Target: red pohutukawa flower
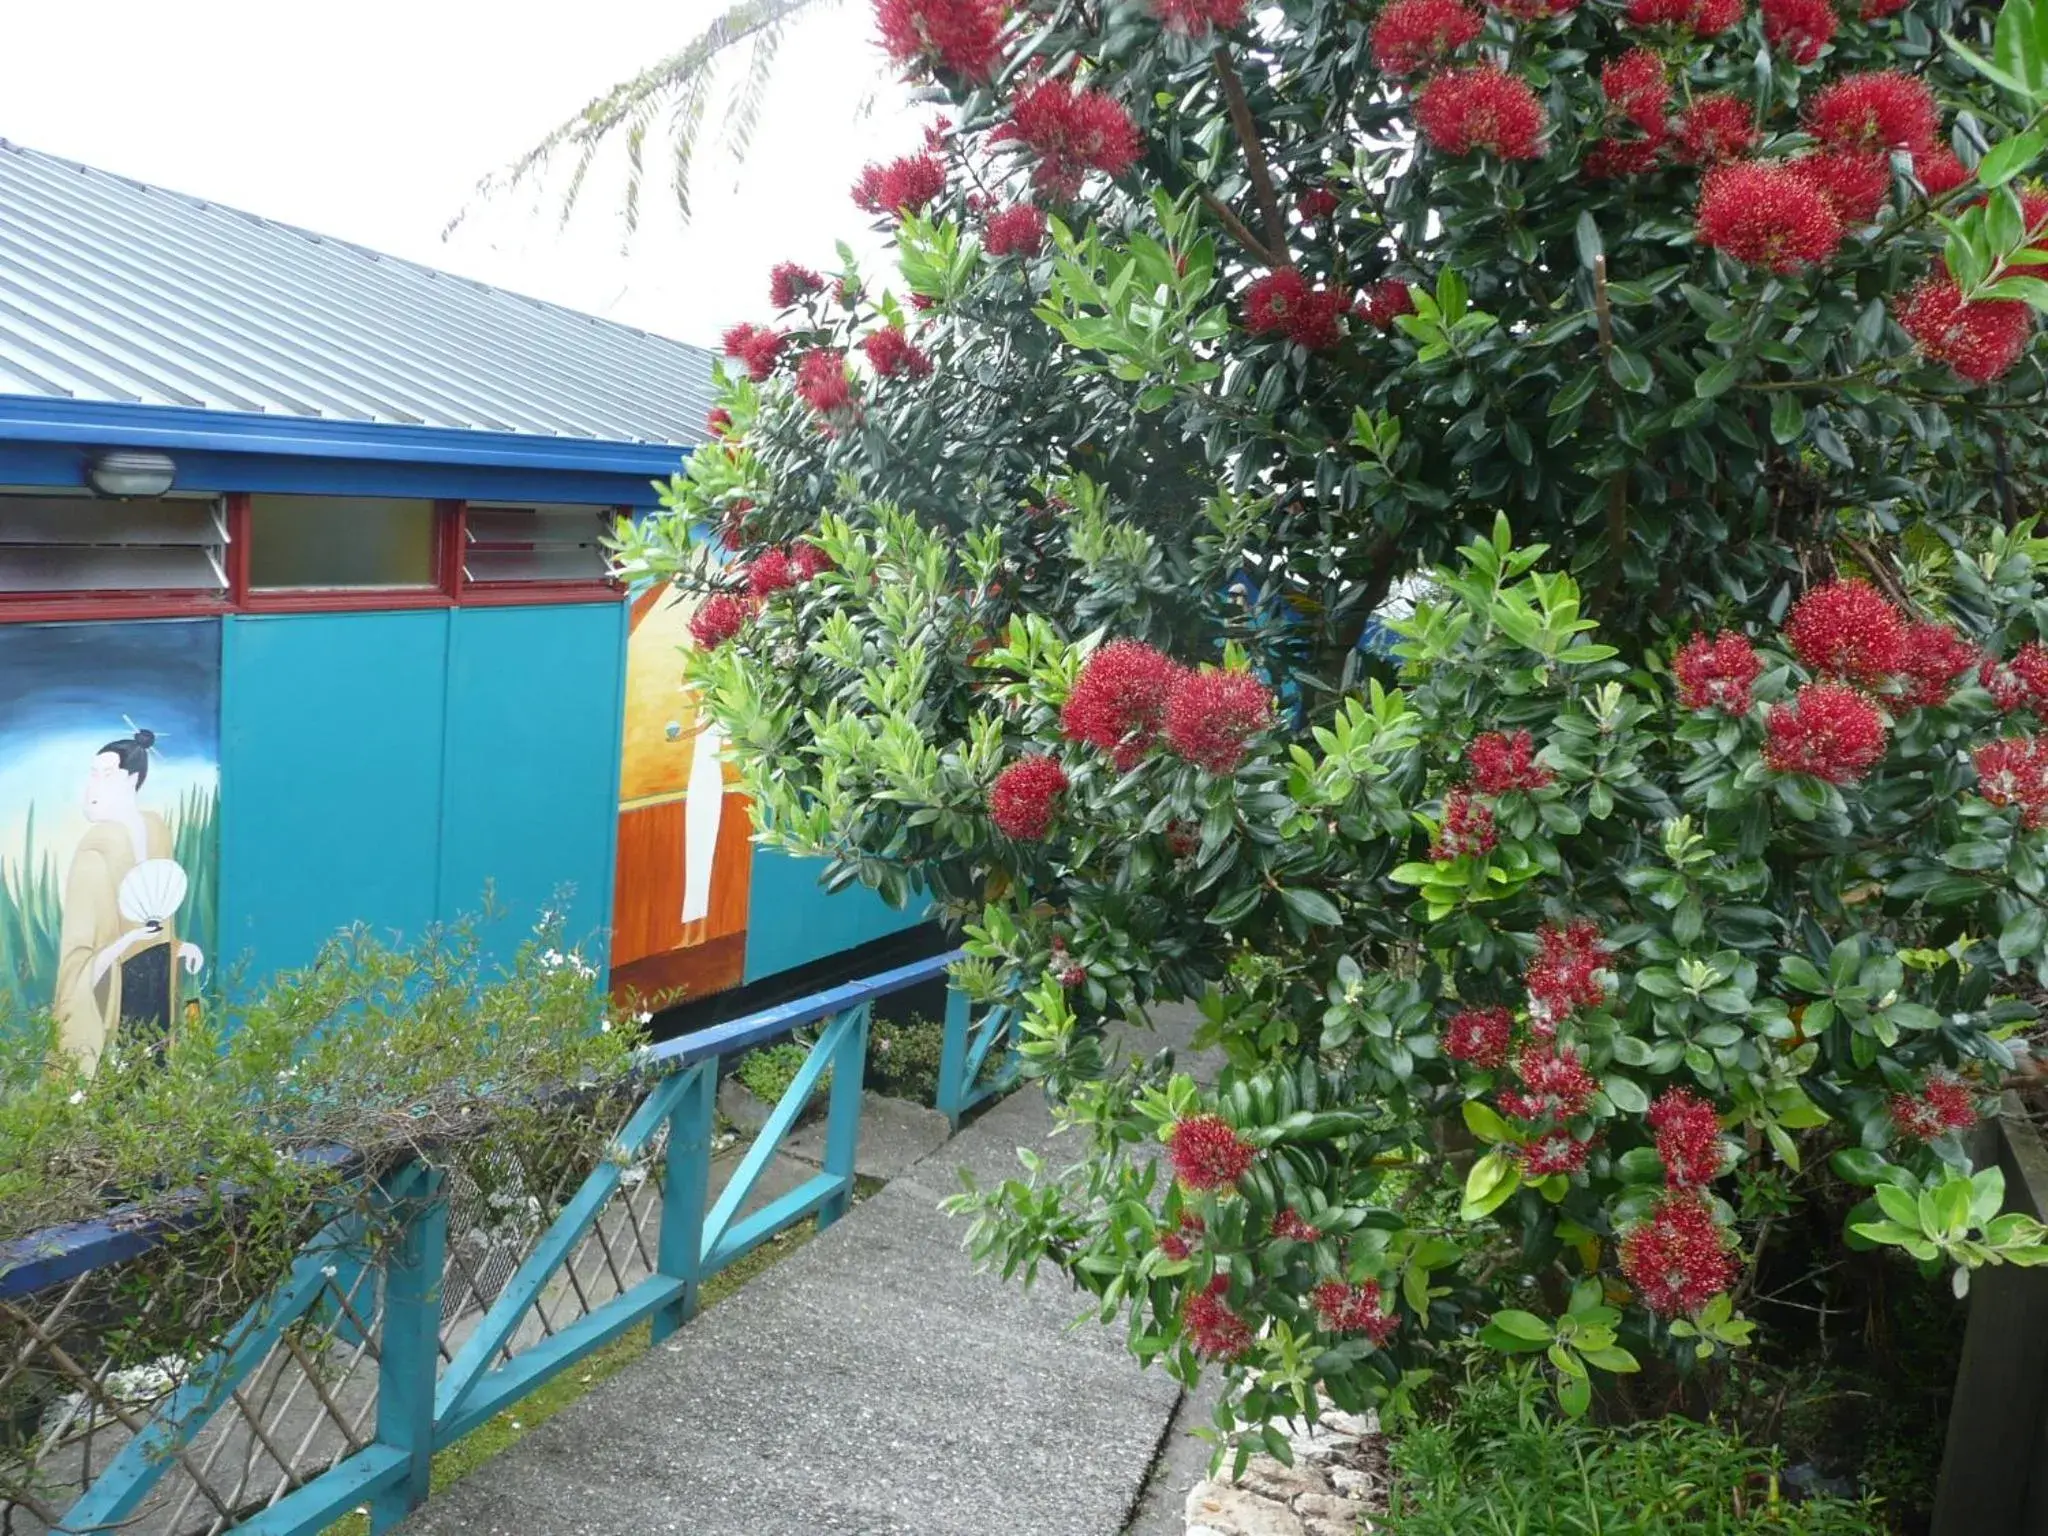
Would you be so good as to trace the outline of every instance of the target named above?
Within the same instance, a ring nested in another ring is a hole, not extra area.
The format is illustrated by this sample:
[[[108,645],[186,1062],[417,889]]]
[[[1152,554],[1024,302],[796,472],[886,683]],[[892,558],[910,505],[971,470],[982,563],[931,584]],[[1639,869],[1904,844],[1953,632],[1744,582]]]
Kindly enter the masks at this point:
[[[1990,694],[1995,705],[2003,713],[2010,713],[2028,706],[2032,701],[2031,691],[2027,683],[2014,667],[2002,663],[1994,656],[1987,655],[1981,663],[1978,674],[1978,683]]]
[[[729,593],[715,593],[706,598],[691,617],[689,628],[694,643],[702,650],[713,650],[730,640],[743,628],[753,611],[752,605],[744,599]]]
[[[1414,118],[1421,135],[1437,150],[1450,156],[1486,152],[1505,160],[1537,159],[1543,152],[1542,139],[1549,123],[1544,108],[1527,82],[1489,63],[1438,74],[1424,84],[1415,102]]]
[[[770,548],[755,557],[745,570],[749,595],[757,599],[764,599],[778,592],[794,588],[797,578],[788,555],[780,549]]]
[[[1511,18],[1521,21],[1536,21],[1564,16],[1576,10],[1581,0],[1486,0],[1492,8]]]
[[[1760,140],[1751,106],[1729,93],[1714,93],[1698,97],[1678,115],[1676,135],[1679,157],[1690,165],[1710,166],[1741,158],[1752,150]]]
[[[1959,377],[1976,384],[1988,383],[2006,373],[2024,352],[2032,336],[2032,313],[2025,301],[2008,299],[1965,300],[1960,287],[1944,268],[1939,266],[1906,293],[1895,309],[1895,317],[1925,357],[1948,365]]]
[[[1198,1213],[1183,1210],[1179,1215],[1177,1228],[1160,1232],[1156,1239],[1157,1247],[1170,1259],[1185,1260],[1191,1257],[1197,1240],[1206,1233],[1205,1221]]]
[[[926,354],[907,339],[901,330],[892,326],[884,326],[868,333],[862,340],[861,345],[877,375],[884,378],[904,377],[923,378],[932,372],[932,364]]]
[[[1333,1333],[1366,1335],[1375,1346],[1383,1346],[1399,1327],[1399,1317],[1384,1310],[1382,1290],[1377,1282],[1369,1280],[1355,1286],[1334,1279],[1321,1282],[1311,1291],[1311,1301],[1325,1329]]]
[[[1322,1236],[1321,1230],[1307,1221],[1291,1207],[1282,1209],[1273,1219],[1270,1226],[1270,1234],[1274,1239],[1302,1242],[1314,1242]]]
[[[1182,671],[1173,661],[1151,647],[1134,640],[1119,640],[1102,647],[1088,659],[1062,709],[1062,728],[1068,739],[1092,744],[1112,754],[1118,769],[1126,772],[1153,746],[1166,720],[1168,699]]]
[[[1838,19],[1829,0],[1763,0],[1760,7],[1766,41],[1798,66],[1813,64],[1838,28]]]
[[[1715,36],[1740,22],[1743,12],[1743,0],[1630,0],[1624,14],[1627,24],[1639,27],[1666,25],[1685,28],[1698,38]]]
[[[1336,213],[1340,205],[1339,193],[1327,186],[1317,186],[1304,191],[1297,199],[1295,207],[1297,213],[1305,223],[1313,224]]]
[[[1039,158],[1033,174],[1035,183],[1051,195],[1064,198],[1075,196],[1089,170],[1114,177],[1129,169],[1141,154],[1143,140],[1125,107],[1104,93],[1056,80],[1043,80],[1018,87],[1012,98],[1010,120],[997,130],[993,138],[1021,143]]]
[[[1597,1086],[1578,1056],[1568,1048],[1534,1043],[1524,1046],[1515,1059],[1515,1072],[1523,1088],[1502,1090],[1496,1095],[1501,1110],[1516,1119],[1532,1123],[1566,1120],[1583,1112],[1591,1101]]]
[[[1903,652],[1897,675],[1903,686],[1902,699],[1909,708],[1934,708],[1946,704],[1960,679],[1979,659],[1977,650],[1950,626],[1932,622],[1917,622],[1907,627]]]
[[[1544,1034],[1554,1033],[1557,1023],[1580,1009],[1601,1007],[1608,995],[1599,975],[1607,960],[1598,926],[1586,919],[1576,919],[1561,927],[1547,923],[1538,929],[1537,952],[1525,973],[1532,1027]]]
[[[1679,687],[1679,702],[1683,708],[1695,711],[1713,709],[1738,717],[1747,713],[1752,705],[1752,688],[1764,664],[1745,636],[1728,630],[1709,637],[1703,634],[1694,634],[1674,657],[1673,674]]]
[[[1841,219],[1825,195],[1798,170],[1779,164],[1739,161],[1714,167],[1704,178],[1696,222],[1697,239],[1742,263],[1784,274],[1828,260],[1837,251],[1844,234]]]
[[[1666,133],[1665,112],[1671,97],[1671,88],[1662,59],[1649,49],[1639,47],[1603,65],[1600,77],[1601,88],[1610,110],[1632,123],[1652,140],[1661,140]]]
[[[2037,183],[2020,188],[2019,197],[2024,227],[2030,234],[2043,237],[2032,240],[2032,249],[2048,251],[2048,187]]]
[[[1887,742],[1885,722],[1874,704],[1855,689],[1835,683],[1812,683],[1800,689],[1789,705],[1774,706],[1767,715],[1763,762],[1773,773],[1806,775],[1839,785],[1858,781],[1884,757]]]
[[[1442,1038],[1444,1051],[1450,1058],[1487,1069],[1497,1068],[1505,1064],[1514,1026],[1513,1015],[1503,1006],[1465,1008],[1453,1014],[1444,1024]]]
[[[765,381],[772,373],[786,338],[780,333],[770,329],[743,323],[729,328],[722,336],[723,353],[742,362],[755,382]]]
[[[1019,841],[1041,841],[1047,835],[1059,806],[1059,801],[1071,781],[1057,762],[1046,756],[1024,756],[1005,767],[993,781],[987,799],[992,823],[1006,836]]]
[[[823,289],[823,279],[815,272],[792,262],[784,262],[772,267],[770,281],[770,304],[778,310],[792,307],[806,297]]]
[[[1950,1073],[1938,1072],[1929,1075],[1918,1095],[1895,1094],[1890,1105],[1891,1116],[1900,1134],[1912,1140],[1931,1141],[1949,1131],[1968,1129],[1976,1124],[1978,1117],[1976,1105],[1968,1087]]]
[[[1620,1242],[1620,1269],[1650,1310],[1664,1317],[1692,1316],[1734,1283],[1739,1269],[1727,1235],[1715,1220],[1704,1198],[1694,1190],[1669,1191],[1659,1199],[1649,1220],[1630,1229]]]
[[[1824,147],[1839,150],[1919,149],[1933,146],[1940,118],[1932,90],[1919,78],[1896,71],[1849,74],[1824,86],[1809,98],[1803,115],[1807,129]]]
[[[1912,155],[1913,174],[1929,201],[1938,200],[1972,180],[1973,174],[1945,143],[1916,149]]]
[[[2011,659],[2009,670],[2025,689],[2028,701],[2037,713],[2048,719],[2048,648],[2037,641],[2030,641],[2020,647]]]
[[[1180,671],[1169,692],[1163,732],[1172,752],[1212,773],[1232,773],[1244,758],[1249,740],[1272,721],[1273,697],[1264,685],[1246,673],[1226,670]]]
[[[1178,1121],[1167,1138],[1168,1159],[1178,1181],[1192,1191],[1217,1191],[1231,1188],[1250,1167],[1257,1155],[1256,1148],[1241,1138],[1228,1122],[1216,1114],[1205,1114]]]
[[[1846,227],[1867,224],[1876,220],[1891,189],[1893,179],[1889,151],[1879,150],[1826,150],[1802,156],[1790,162],[1790,167],[1806,177],[1826,198]]]
[[[983,245],[986,252],[995,257],[1036,255],[1043,246],[1047,231],[1047,217],[1043,210],[1031,204],[1023,203],[1004,208],[989,216],[984,231]]]
[[[941,161],[929,153],[902,157],[885,165],[872,164],[865,168],[852,193],[856,206],[873,213],[892,216],[920,212],[945,190],[945,169]]]
[[[1370,284],[1362,291],[1352,309],[1353,314],[1364,323],[1380,331],[1393,330],[1397,316],[1415,313],[1413,298],[1407,282],[1394,278],[1385,278]]]
[[[1405,77],[1438,67],[1479,37],[1484,25],[1481,16],[1456,0],[1390,0],[1375,19],[1368,36],[1375,66],[1384,73]]]
[[[1228,1288],[1228,1275],[1217,1274],[1203,1290],[1190,1292],[1183,1305],[1183,1323],[1198,1353],[1211,1359],[1228,1360],[1241,1356],[1252,1347],[1252,1335],[1249,1325],[1223,1300]]]
[[[1646,174],[1655,169],[1660,159],[1662,141],[1654,139],[1617,140],[1612,138],[1599,140],[1587,154],[1581,166],[1584,176],[1596,179],[1613,179]]]
[[[1167,30],[1188,36],[1202,36],[1212,29],[1231,30],[1243,24],[1250,0],[1150,0],[1150,9]]]
[[[1483,794],[1492,795],[1545,788],[1553,782],[1552,774],[1534,762],[1535,746],[1531,733],[1525,729],[1509,733],[1491,732],[1481,734],[1467,747],[1465,756],[1472,774],[1473,787]]]
[[[707,415],[706,429],[713,438],[724,438],[733,427],[733,419],[730,412],[725,407],[714,407]]]
[[[1341,317],[1344,309],[1343,297],[1330,290],[1311,287],[1307,279],[1297,270],[1288,266],[1268,273],[1250,284],[1244,295],[1244,321],[1246,330],[1254,335],[1280,333],[1308,350],[1322,350],[1337,345],[1342,339]]]
[[[1430,860],[1446,862],[1462,857],[1479,857],[1489,852],[1496,846],[1497,836],[1493,813],[1485,804],[1475,799],[1468,790],[1459,787],[1448,790],[1444,797],[1441,827],[1429,851]]]
[[[1883,19],[1904,10],[1912,0],[1861,0],[1858,10],[1858,19],[1868,22]]]
[[[1797,658],[1816,673],[1839,678],[1873,689],[1881,686],[1903,665],[1908,627],[1902,615],[1866,582],[1851,577],[1811,589],[1793,605],[1782,627],[1783,636]]]
[[[999,58],[1003,8],[998,0],[876,0],[875,10],[883,48],[898,64],[936,66],[975,80],[987,80]]]
[[[800,542],[791,548],[789,558],[791,567],[798,581],[808,581],[821,574],[836,569],[836,564],[822,548],[807,542]]]
[[[1673,1188],[1704,1186],[1712,1182],[1720,1173],[1724,1157],[1718,1117],[1713,1105],[1681,1086],[1667,1089],[1652,1105],[1646,1119],[1654,1132],[1656,1148],[1665,1169],[1667,1185]]]
[[[2022,823],[2029,831],[2048,824],[2048,744],[2035,736],[2004,738],[1977,747],[1972,756],[1979,778],[1978,795],[1991,805],[2002,808],[2015,807],[2023,809]]]
[[[820,416],[837,417],[849,411],[853,404],[852,381],[845,364],[845,354],[832,348],[814,348],[805,355],[799,366],[795,387],[796,395]]]
[[[1583,1170],[1590,1144],[1562,1130],[1554,1130],[1517,1147],[1515,1153],[1525,1176],[1533,1181],[1556,1175],[1569,1175]]]

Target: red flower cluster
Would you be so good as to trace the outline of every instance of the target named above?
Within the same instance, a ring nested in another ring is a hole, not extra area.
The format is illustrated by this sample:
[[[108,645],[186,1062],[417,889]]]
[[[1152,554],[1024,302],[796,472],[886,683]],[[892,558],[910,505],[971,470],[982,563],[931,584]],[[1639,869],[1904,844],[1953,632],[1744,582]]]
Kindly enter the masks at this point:
[[[2036,714],[2048,720],[2048,648],[2036,641],[2030,641],[2020,647],[2007,665],[1987,656],[1980,669],[1979,679],[2002,712],[2009,713],[2030,705]]]
[[[1620,1242],[1620,1267],[1651,1311],[1666,1317],[1691,1316],[1734,1283],[1739,1267],[1726,1238],[1703,1197],[1695,1191],[1671,1191],[1659,1200],[1649,1221],[1632,1228]]]
[[[1554,1032],[1556,1024],[1581,1008],[1597,1008],[1606,1001],[1606,989],[1598,977],[1606,958],[1598,927],[1588,919],[1576,919],[1563,927],[1547,924],[1537,930],[1538,952],[1525,973],[1532,1027],[1546,1035]]]
[[[1006,207],[989,216],[984,231],[984,249],[990,256],[1001,257],[1015,255],[1027,257],[1036,255],[1042,247],[1047,233],[1047,218],[1043,210],[1028,202]]]
[[[715,407],[708,413],[706,425],[709,433],[713,438],[723,439],[733,426],[733,419],[730,412],[725,407]]]
[[[1804,114],[1807,129],[1825,148],[1848,151],[1890,149],[1917,150],[1933,146],[1940,122],[1932,90],[1919,78],[1894,71],[1856,73],[1844,76],[1819,89],[1807,102]]]
[[[1249,1350],[1252,1343],[1251,1330],[1244,1320],[1230,1308],[1224,1298],[1228,1288],[1228,1276],[1218,1273],[1202,1291],[1190,1292],[1183,1306],[1183,1322],[1198,1352],[1211,1359],[1226,1360],[1237,1358]]]
[[[1822,193],[1845,226],[1868,224],[1876,219],[1890,191],[1893,181],[1889,152],[1884,150],[1845,149],[1820,151],[1794,159],[1790,165]]]
[[[1812,671],[1871,688],[1881,687],[1902,666],[1908,626],[1900,613],[1865,581],[1851,578],[1811,589],[1794,604],[1782,627],[1783,636],[1797,658]]]
[[[902,157],[885,165],[871,164],[864,169],[851,194],[857,206],[872,213],[893,216],[920,212],[943,192],[945,187],[945,168],[941,161],[931,154],[916,154]]]
[[[1352,313],[1361,321],[1380,331],[1392,331],[1397,316],[1415,313],[1414,302],[1407,283],[1399,279],[1385,278],[1370,284],[1363,290],[1353,306]]]
[[[743,628],[753,611],[753,604],[731,593],[715,593],[705,599],[690,619],[689,628],[694,643],[703,651],[716,649],[732,638]]]
[[[1177,1179],[1186,1189],[1206,1191],[1230,1189],[1249,1168],[1257,1155],[1255,1147],[1241,1139],[1229,1123],[1216,1114],[1204,1114],[1177,1122],[1167,1139],[1168,1159]]]
[[[1322,1236],[1321,1230],[1307,1221],[1291,1207],[1282,1209],[1272,1220],[1269,1233],[1274,1239],[1302,1242],[1314,1242]]]
[[[1859,19],[1868,22],[1883,19],[1905,9],[1912,0],[1861,0],[1858,10]]]
[[[1483,28],[1482,17],[1457,0],[1390,0],[1375,18],[1368,38],[1375,66],[1384,73],[1405,77],[1436,68],[1478,38]]]
[[[1150,0],[1152,12],[1169,31],[1192,37],[1206,34],[1210,29],[1231,30],[1243,24],[1250,0]]]
[[[1979,778],[1978,793],[1988,804],[2002,808],[2018,806],[2023,810],[2022,825],[2031,831],[2048,824],[2048,742],[2033,736],[2005,738],[1976,747],[1972,756]]]
[[[1491,64],[1482,64],[1438,74],[1425,83],[1415,102],[1414,115],[1418,131],[1436,150],[1453,156],[1487,151],[1504,160],[1535,159],[1543,153],[1542,138],[1549,124],[1545,110],[1527,82]]]
[[[1613,179],[1646,174],[1657,167],[1663,142],[1656,139],[1622,139],[1603,138],[1589,150],[1582,164],[1583,175],[1596,179]]]
[[[1119,771],[1129,771],[1153,745],[1165,723],[1169,697],[1181,671],[1167,656],[1136,640],[1119,640],[1102,647],[1088,659],[1062,709],[1062,728],[1068,739],[1092,744],[1112,754]]]
[[[1938,200],[1971,180],[1974,176],[1946,144],[1937,144],[1930,147],[1914,150],[1912,157],[1913,174],[1920,184],[1928,201]]]
[[[1838,785],[1856,782],[1883,758],[1886,750],[1886,725],[1876,706],[1863,694],[1842,684],[1811,683],[1800,689],[1789,705],[1773,706],[1766,718],[1767,738],[1763,754],[1765,765],[1776,773],[1809,775]]]
[[[1524,1090],[1504,1089],[1497,1096],[1501,1110],[1515,1119],[1529,1122],[1564,1121],[1583,1112],[1590,1103],[1597,1086],[1580,1059],[1570,1048],[1532,1044],[1524,1046],[1515,1059],[1515,1070]]]
[[[1012,98],[1010,119],[993,135],[996,139],[1020,142],[1039,157],[1033,181],[1054,197],[1069,198],[1077,194],[1086,174],[1092,170],[1114,177],[1126,171],[1139,157],[1143,142],[1126,108],[1104,93],[1055,80],[1043,80],[1018,87]]]
[[[1311,1293],[1311,1300],[1324,1327],[1330,1332],[1364,1334],[1376,1346],[1383,1346],[1399,1327],[1399,1317],[1384,1310],[1381,1288],[1377,1282],[1369,1280],[1354,1286],[1333,1279],[1319,1283]]]
[[[1493,812],[1463,787],[1455,787],[1445,793],[1441,827],[1429,851],[1430,860],[1446,863],[1461,857],[1478,857],[1490,852],[1498,842]]]
[[[764,600],[775,593],[793,588],[798,579],[788,555],[782,549],[770,548],[757,555],[745,570],[749,595],[758,600]]]
[[[1750,152],[1760,140],[1750,105],[1730,93],[1714,93],[1700,96],[1681,112],[1677,121],[1678,156],[1689,165],[1711,166],[1740,158]]]
[[[1802,67],[1814,63],[1837,29],[1838,19],[1829,0],[1763,0],[1760,7],[1766,40],[1774,48],[1780,49],[1793,63]]]
[[[1309,350],[1325,350],[1341,342],[1344,301],[1335,291],[1313,287],[1297,269],[1285,267],[1267,273],[1247,287],[1244,298],[1244,328],[1253,335],[1280,333]]]
[[[892,326],[883,326],[867,334],[862,340],[861,345],[877,375],[884,378],[898,377],[923,378],[932,372],[932,364],[927,355],[907,339],[902,330]]]
[[[1679,688],[1679,703],[1687,710],[1715,709],[1732,716],[1744,716],[1751,707],[1753,685],[1764,665],[1747,638],[1737,632],[1724,631],[1711,637],[1696,633],[1675,656],[1672,669]]]
[[[1652,1104],[1646,1119],[1654,1132],[1657,1151],[1665,1169],[1667,1185],[1673,1189],[1708,1185],[1719,1175],[1724,1158],[1718,1118],[1713,1106],[1684,1087],[1671,1087]]]
[[[2032,313],[2025,301],[2006,299],[1965,300],[1959,286],[1943,266],[1938,266],[1907,293],[1895,309],[1896,318],[1924,356],[1947,364],[1956,374],[1970,383],[1985,384],[2006,373],[2023,353],[2032,335]]]
[[[1898,676],[1903,685],[1903,702],[1910,708],[1933,708],[1946,704],[1960,678],[1979,660],[1978,651],[1950,626],[1932,622],[1917,622],[1908,626]]]
[[[1742,19],[1744,0],[1631,0],[1623,14],[1627,24],[1640,27],[1667,25],[1685,28],[1698,38],[1712,37],[1727,30]]]
[[[1022,757],[1006,766],[995,778],[987,797],[991,820],[999,831],[1017,841],[1040,841],[1047,835],[1059,805],[1059,800],[1071,782],[1059,764],[1049,757],[1034,755]]]
[[[830,348],[814,348],[805,355],[799,366],[795,387],[796,395],[815,412],[825,417],[838,417],[848,412],[854,404],[851,378],[846,367],[844,353]]]
[[[1004,9],[999,0],[876,0],[875,10],[884,49],[897,64],[937,66],[974,80],[987,80],[1000,56],[1000,38]]]
[[[1296,201],[1296,212],[1305,223],[1313,224],[1336,213],[1340,205],[1340,200],[1336,191],[1327,186],[1317,186],[1309,189],[1301,194]]]
[[[807,542],[800,542],[792,547],[789,556],[790,564],[799,582],[808,581],[824,572],[836,569],[835,563],[822,548]]]
[[[1532,734],[1524,729],[1509,733],[1491,732],[1481,734],[1467,747],[1465,755],[1472,774],[1473,785],[1480,793],[1491,795],[1540,789],[1553,783],[1552,773],[1534,763],[1535,749]]]
[[[1513,1016],[1505,1006],[1465,1008],[1453,1014],[1445,1023],[1442,1036],[1444,1052],[1454,1060],[1465,1061],[1482,1068],[1497,1068],[1505,1064],[1514,1026]]]
[[[1965,1084],[1949,1073],[1936,1071],[1926,1079],[1919,1094],[1894,1094],[1889,1111],[1900,1134],[1913,1140],[1930,1141],[1949,1131],[1967,1129],[1976,1124],[1978,1115],[1974,1098]]]
[[[1515,1154],[1526,1177],[1533,1181],[1560,1174],[1569,1175],[1583,1170],[1591,1142],[1579,1140],[1565,1130],[1554,1130],[1517,1147]]]
[[[1609,109],[1637,127],[1654,143],[1662,140],[1666,132],[1665,113],[1672,93],[1662,59],[1649,49],[1638,47],[1602,66],[1600,84]]]
[[[1170,1259],[1185,1260],[1191,1257],[1197,1240],[1206,1233],[1205,1222],[1199,1214],[1185,1210],[1180,1213],[1176,1230],[1161,1230],[1156,1240],[1157,1247]]]
[[[784,262],[772,267],[770,281],[770,304],[778,310],[792,307],[806,297],[823,289],[823,279],[815,272],[792,262]]]
[[[1739,160],[1714,167],[1704,177],[1696,222],[1697,239],[1742,263],[1784,274],[1831,258],[1844,238],[1841,220],[1829,201],[1810,179],[1791,166]]]
[[[1506,16],[1521,21],[1535,21],[1567,15],[1577,9],[1580,0],[1487,0],[1488,4]]]
[[[1243,760],[1249,740],[1270,722],[1274,698],[1261,682],[1243,672],[1220,670],[1180,671],[1169,692],[1164,727],[1167,744],[1177,755],[1212,773],[1231,773]]]
[[[786,339],[783,333],[741,322],[724,332],[722,342],[724,354],[742,362],[755,382],[765,381],[772,374],[781,349]]]

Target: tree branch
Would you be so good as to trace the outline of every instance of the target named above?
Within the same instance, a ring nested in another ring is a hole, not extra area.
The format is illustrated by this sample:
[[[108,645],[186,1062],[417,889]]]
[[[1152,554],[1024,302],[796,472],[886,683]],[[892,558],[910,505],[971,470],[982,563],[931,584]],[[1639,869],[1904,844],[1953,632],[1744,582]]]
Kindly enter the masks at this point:
[[[1285,244],[1285,222],[1279,207],[1264,149],[1241,81],[1225,48],[1218,46],[1211,55],[1235,132],[1245,152],[1248,174],[1265,233],[1264,248],[1271,266],[1290,267],[1294,264]]]

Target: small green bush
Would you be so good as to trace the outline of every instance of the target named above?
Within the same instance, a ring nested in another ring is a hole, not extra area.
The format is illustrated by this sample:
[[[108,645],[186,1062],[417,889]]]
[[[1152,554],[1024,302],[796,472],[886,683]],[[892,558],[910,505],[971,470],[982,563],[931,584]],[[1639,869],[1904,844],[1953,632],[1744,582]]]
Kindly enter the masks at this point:
[[[867,1060],[867,1085],[878,1093],[927,1104],[935,1102],[944,1032],[943,1025],[917,1014],[903,1021],[875,1020],[871,1026]]]
[[[777,1105],[810,1055],[810,1046],[794,1041],[783,1041],[748,1052],[734,1070],[741,1083],[761,1101],[770,1106]],[[822,1093],[830,1081],[829,1071],[821,1076],[817,1091]]]
[[[1448,1416],[1426,1420],[1403,1432],[1395,1444],[1392,1507],[1378,1528],[1389,1536],[1726,1536],[1883,1536],[1886,1528],[1874,1501],[1850,1502],[1826,1497],[1791,1502],[1779,1485],[1780,1455],[1708,1424],[1673,1417],[1618,1429],[1572,1423],[1545,1411],[1545,1385],[1523,1366],[1474,1379],[1457,1393]]]

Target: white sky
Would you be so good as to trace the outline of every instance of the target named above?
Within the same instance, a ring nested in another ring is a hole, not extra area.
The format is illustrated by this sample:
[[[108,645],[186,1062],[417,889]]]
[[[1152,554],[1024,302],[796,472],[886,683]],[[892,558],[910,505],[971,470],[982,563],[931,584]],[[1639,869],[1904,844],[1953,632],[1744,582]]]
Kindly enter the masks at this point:
[[[766,316],[766,271],[781,258],[833,266],[833,240],[849,239],[874,271],[880,246],[847,193],[864,163],[912,149],[929,110],[911,108],[875,46],[867,0],[827,0],[791,27],[750,155],[740,167],[708,132],[694,176],[694,222],[684,230],[667,187],[666,140],[650,132],[641,230],[622,251],[622,144],[607,151],[567,229],[558,228],[560,174],[544,194],[501,194],[445,242],[440,233],[482,175],[503,166],[602,90],[686,43],[723,7],[715,0],[365,0],[315,6],[268,0],[71,0],[71,4],[12,7],[0,59],[0,137],[692,342],[711,343],[729,322]],[[725,76],[735,83],[746,65],[742,50]]]

